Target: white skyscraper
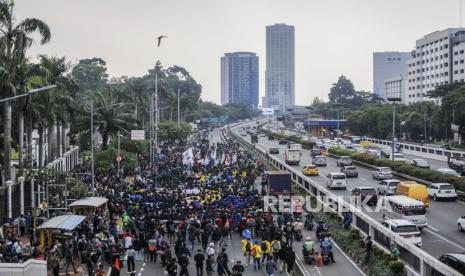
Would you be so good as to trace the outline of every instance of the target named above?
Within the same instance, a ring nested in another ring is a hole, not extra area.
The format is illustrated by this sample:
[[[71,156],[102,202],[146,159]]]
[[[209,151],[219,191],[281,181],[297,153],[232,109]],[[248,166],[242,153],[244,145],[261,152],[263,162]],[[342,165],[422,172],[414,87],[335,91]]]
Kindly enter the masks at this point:
[[[265,95],[263,105],[265,107],[277,107],[286,109],[295,105],[295,33],[294,26],[290,26],[285,24],[277,24],[266,27],[266,57],[265,90]]]
[[[451,28],[431,33],[416,41],[416,46],[408,65],[408,80],[405,99],[407,104],[423,101],[432,101],[433,99],[426,96],[427,92],[435,89],[436,87],[449,84],[453,82],[464,82],[465,78],[465,28]]]

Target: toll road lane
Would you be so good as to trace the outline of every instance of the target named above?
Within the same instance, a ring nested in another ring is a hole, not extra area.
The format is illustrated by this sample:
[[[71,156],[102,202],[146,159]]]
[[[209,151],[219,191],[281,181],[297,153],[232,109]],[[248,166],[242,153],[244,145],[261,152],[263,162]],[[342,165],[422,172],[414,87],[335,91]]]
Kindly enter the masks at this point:
[[[437,257],[445,253],[456,252],[462,248],[465,248],[465,235],[457,230],[457,219],[461,216],[465,215],[465,205],[459,202],[431,202],[427,212],[428,223],[439,231],[430,230],[424,231],[423,240],[423,249],[432,255]],[[346,200],[350,195],[350,189],[357,186],[365,186],[377,189],[378,181],[374,180],[369,169],[357,166],[359,173],[359,178],[349,179],[348,182],[349,190],[333,190],[334,194],[343,196]],[[327,167],[320,167],[320,176],[316,177],[307,177],[322,186],[326,188],[326,175],[331,172],[337,172],[341,169],[336,165],[336,160],[332,158],[327,158],[328,163]],[[280,150],[280,155],[274,155],[284,162],[284,150],[287,145],[279,145],[275,139],[271,141],[264,137],[260,137],[258,143],[260,147],[267,151],[271,147],[278,147]],[[298,170],[302,170],[304,165],[311,164],[310,150],[302,149],[301,163],[297,166],[293,166]],[[378,213],[367,213],[376,220],[382,220],[382,214]]]

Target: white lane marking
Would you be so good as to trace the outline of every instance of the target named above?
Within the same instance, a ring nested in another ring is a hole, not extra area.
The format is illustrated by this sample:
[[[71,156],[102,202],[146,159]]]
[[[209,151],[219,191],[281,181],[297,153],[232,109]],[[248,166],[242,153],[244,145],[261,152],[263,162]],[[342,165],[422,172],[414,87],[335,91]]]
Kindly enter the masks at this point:
[[[359,176],[358,178],[365,181],[367,181],[369,180],[363,177]]]
[[[427,232],[428,232],[441,239],[453,245],[463,251],[465,251],[465,248],[462,247],[451,241],[436,233],[431,231],[426,228],[426,229],[423,230]]]
[[[439,232],[439,229],[436,228],[430,225],[428,225],[428,228],[430,228],[437,232]]]
[[[143,272],[144,270],[143,266],[140,270],[140,272]]]
[[[144,268],[146,265],[145,261],[142,265]]]
[[[141,276],[142,274],[143,273],[138,273],[138,276]]]

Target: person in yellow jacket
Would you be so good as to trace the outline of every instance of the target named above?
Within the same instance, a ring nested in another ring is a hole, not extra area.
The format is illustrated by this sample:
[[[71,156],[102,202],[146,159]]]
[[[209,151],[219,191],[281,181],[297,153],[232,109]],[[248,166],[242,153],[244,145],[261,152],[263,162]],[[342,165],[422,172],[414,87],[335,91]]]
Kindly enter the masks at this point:
[[[245,261],[245,265],[247,268],[250,264],[251,254],[251,252],[253,245],[252,241],[249,239],[243,239],[241,242],[242,248],[243,253],[244,253]]]
[[[265,263],[265,261],[268,255],[270,255],[271,251],[271,245],[270,241],[266,240],[264,240],[263,242],[262,240],[261,246],[263,253],[262,261],[262,265],[266,264]]]
[[[252,257],[254,258],[253,261],[254,270],[259,269],[261,269],[261,259],[263,252],[261,246],[258,242],[259,241],[255,241],[255,243],[252,248],[251,253]]]
[[[273,258],[276,263],[278,260],[278,254],[281,249],[281,245],[279,240],[274,240],[270,243],[270,247]]]

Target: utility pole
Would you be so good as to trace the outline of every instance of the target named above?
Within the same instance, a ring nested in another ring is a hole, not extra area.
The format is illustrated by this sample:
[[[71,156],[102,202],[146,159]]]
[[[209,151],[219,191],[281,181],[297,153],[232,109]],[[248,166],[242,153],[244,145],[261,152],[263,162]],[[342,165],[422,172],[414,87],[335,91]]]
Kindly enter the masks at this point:
[[[93,107],[93,101],[91,97],[90,101],[91,107],[91,171],[92,177],[91,175],[92,191],[92,196],[96,195],[95,194],[95,184],[94,165],[94,134],[93,115],[94,110]]]
[[[155,127],[154,131],[155,145],[155,151],[154,158],[157,156],[158,152],[158,133],[159,115],[159,110],[158,105],[159,107],[158,100],[158,74],[156,74],[155,91]]]
[[[150,132],[149,145],[149,161],[150,167],[152,167],[153,159],[153,138],[154,132],[153,134],[154,115],[154,98],[153,93],[150,97],[150,101],[151,101],[149,116],[150,120],[149,128]]]
[[[177,124],[179,128],[180,122],[180,90],[178,87],[177,94],[177,108],[178,112],[176,113],[178,113],[177,116],[178,114],[177,119]]]
[[[119,179],[120,173],[120,165],[121,161],[120,152],[120,132],[118,129],[117,137],[118,135],[117,156],[117,176]]]

